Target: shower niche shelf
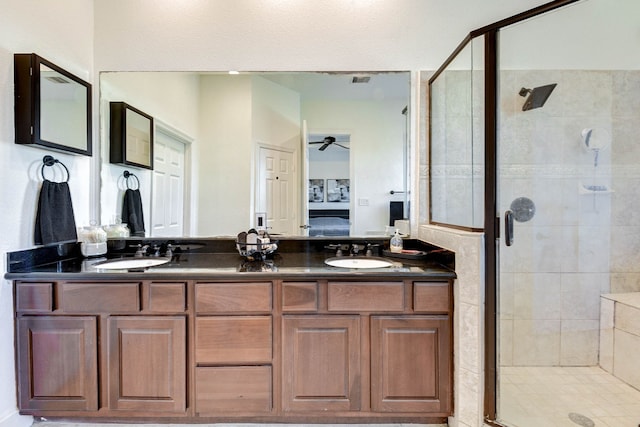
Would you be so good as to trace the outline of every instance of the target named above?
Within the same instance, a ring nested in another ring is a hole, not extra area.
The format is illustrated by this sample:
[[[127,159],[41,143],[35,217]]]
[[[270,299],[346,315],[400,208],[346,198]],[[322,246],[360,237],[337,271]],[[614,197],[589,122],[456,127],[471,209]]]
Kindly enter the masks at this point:
[[[610,187],[606,185],[592,184],[591,185],[585,184],[579,184],[579,194],[609,194],[614,192]]]

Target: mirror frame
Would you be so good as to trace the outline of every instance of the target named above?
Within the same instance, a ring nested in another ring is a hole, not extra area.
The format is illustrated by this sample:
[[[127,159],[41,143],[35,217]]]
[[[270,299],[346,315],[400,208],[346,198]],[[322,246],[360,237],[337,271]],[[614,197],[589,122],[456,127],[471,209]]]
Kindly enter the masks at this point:
[[[154,121],[153,117],[124,102],[110,102],[110,163],[119,164],[138,167],[153,170],[153,164],[154,154],[153,150],[154,142]],[[128,130],[130,126],[127,120],[127,113],[132,113],[137,115],[144,119],[148,120],[149,124],[148,134],[145,135],[149,145],[146,149],[150,156],[142,163],[130,158],[127,153],[130,132]]]
[[[15,87],[14,98],[14,105],[15,143],[22,145],[33,145],[83,155],[92,156],[92,93],[91,84],[85,81],[34,53],[19,53],[14,55],[14,83]],[[40,80],[41,76],[40,69],[41,64],[84,87],[86,91],[86,145],[82,148],[67,145],[62,141],[51,141],[41,138],[41,85]]]

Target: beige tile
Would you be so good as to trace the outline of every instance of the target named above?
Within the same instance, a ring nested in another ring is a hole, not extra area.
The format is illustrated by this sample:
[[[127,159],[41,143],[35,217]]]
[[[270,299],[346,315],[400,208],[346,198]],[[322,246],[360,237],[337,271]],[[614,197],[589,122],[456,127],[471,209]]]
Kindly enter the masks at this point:
[[[538,426],[577,426],[568,417],[568,413],[577,413],[585,416],[594,421],[596,426],[636,427],[640,417],[640,390],[634,389],[598,367],[511,367],[503,369],[505,375],[512,379],[516,379],[517,384],[501,385],[499,389],[499,416],[507,425],[516,426],[530,425],[534,422],[539,422]],[[628,424],[629,419],[635,419],[636,424]],[[617,422],[621,424],[611,424]]]
[[[560,295],[561,287],[561,275],[554,273],[529,273],[518,275],[517,280],[514,280],[514,301],[513,316],[517,319],[543,319],[548,320],[557,319],[561,319],[562,311],[562,307]]]
[[[499,347],[498,362],[500,366],[509,366],[513,364],[513,320],[500,320],[499,329]]]
[[[536,366],[549,366],[558,365],[560,360],[560,332],[561,322],[558,320],[524,320],[514,319],[514,344],[513,359],[514,365],[523,366],[531,365]]]
[[[561,337],[560,364],[564,366],[591,366],[598,363],[599,340],[600,331],[598,320],[562,320],[561,327]]]
[[[586,274],[579,273],[575,274],[562,274],[562,304],[561,309],[562,315],[562,319],[585,320],[592,320],[599,319],[600,315],[600,300],[601,290],[604,283],[608,283],[608,274]]]
[[[628,333],[617,329],[614,329],[614,375],[636,388],[640,390],[640,369],[638,369],[638,356],[640,353],[640,337]]]
[[[640,337],[640,308],[631,306],[621,303],[617,303],[615,309],[615,328]]]

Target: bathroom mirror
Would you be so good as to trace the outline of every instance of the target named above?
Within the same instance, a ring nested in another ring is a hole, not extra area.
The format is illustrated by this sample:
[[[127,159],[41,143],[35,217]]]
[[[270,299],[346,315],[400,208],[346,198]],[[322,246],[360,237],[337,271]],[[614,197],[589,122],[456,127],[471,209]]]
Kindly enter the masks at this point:
[[[149,115],[132,106],[122,102],[110,102],[110,162],[118,164],[134,166],[149,169],[153,169],[153,118]]]
[[[303,235],[308,209],[348,210],[352,236],[383,236],[389,223],[390,202],[401,201],[408,205],[409,193],[408,165],[411,159],[407,116],[403,113],[410,104],[411,79],[410,72],[372,72],[368,83],[353,83],[355,72],[245,72],[233,75],[226,72],[104,72],[100,73],[101,113],[102,130],[107,122],[104,117],[111,101],[121,100],[138,107],[154,117],[157,151],[153,172],[139,174],[146,218],[151,217],[149,229],[152,235],[157,232],[154,216],[161,209],[171,214],[171,209],[159,207],[161,200],[153,200],[152,187],[161,182],[163,164],[159,158],[175,152],[165,147],[166,134],[176,130],[188,140],[185,157],[185,208],[178,211],[184,215],[184,237],[232,236],[253,226],[256,212],[270,212],[263,207],[261,196],[265,193],[259,183],[262,151],[278,151],[278,165],[285,156],[291,156],[294,175],[289,183],[293,188],[291,196],[295,225],[285,232],[278,231],[270,218],[267,222],[270,232],[288,235]],[[101,216],[103,224],[119,213],[123,170],[118,166],[102,161]],[[349,180],[350,198],[341,203],[330,202],[325,188],[324,203],[308,204],[308,192],[304,184],[312,178]],[[333,144],[321,152],[322,144],[303,144],[304,137],[318,137],[350,135],[350,143]],[[304,170],[309,170],[309,161],[316,161],[309,151],[334,172],[319,177],[310,176],[305,181]],[[350,153],[344,170],[338,168],[333,151]],[[100,138],[107,141],[109,136],[103,131]],[[283,188],[281,176],[276,182]]]
[[[20,144],[42,146],[47,148],[91,156],[92,152],[91,121],[91,85],[74,75],[33,53],[14,54],[15,112],[15,143]]]

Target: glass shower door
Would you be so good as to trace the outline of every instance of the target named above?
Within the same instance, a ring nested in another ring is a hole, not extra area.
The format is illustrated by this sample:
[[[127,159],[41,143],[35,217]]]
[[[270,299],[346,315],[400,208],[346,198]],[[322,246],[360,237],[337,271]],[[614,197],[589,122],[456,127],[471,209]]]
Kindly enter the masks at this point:
[[[585,47],[603,43],[601,25],[589,25],[588,17],[607,20],[605,4],[598,0],[588,0],[503,29],[499,32],[498,169],[498,207],[501,224],[498,271],[498,420],[509,426],[572,425],[603,425],[600,411],[611,411],[601,396],[608,390],[601,384],[619,381],[602,368],[600,317],[601,295],[612,291],[612,273],[620,237],[612,224],[624,217],[616,215],[616,172],[616,161],[625,161],[622,151],[616,151],[614,135],[623,136],[630,123],[624,124],[617,107],[624,82],[637,81],[638,76],[610,69],[608,60],[593,60],[599,53],[608,54],[610,49],[585,51]],[[577,20],[582,23],[576,34],[567,31]]]

